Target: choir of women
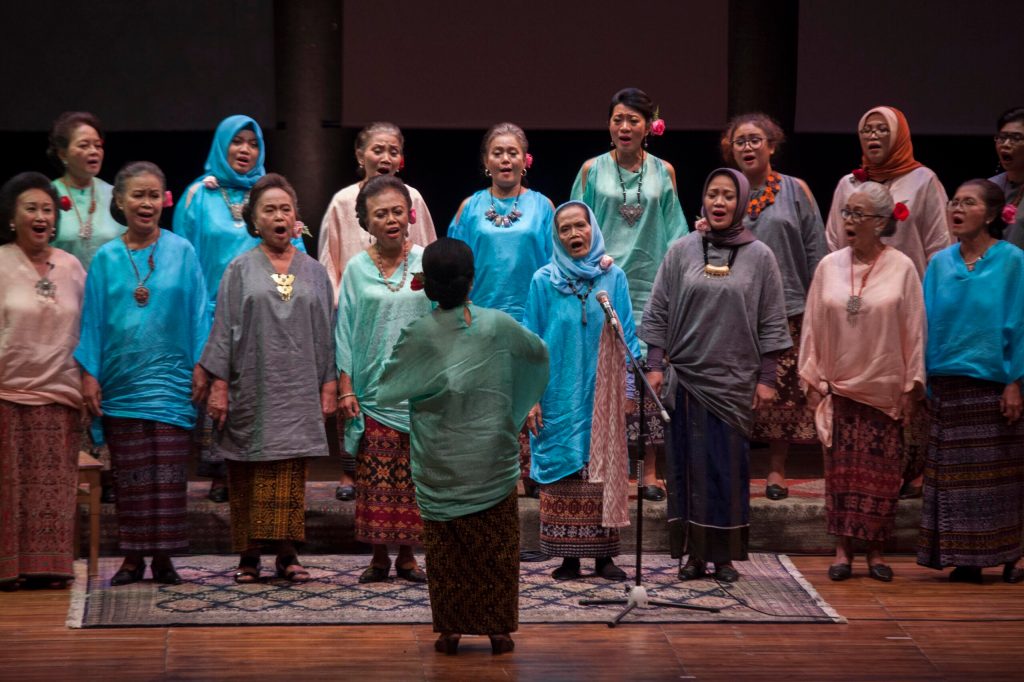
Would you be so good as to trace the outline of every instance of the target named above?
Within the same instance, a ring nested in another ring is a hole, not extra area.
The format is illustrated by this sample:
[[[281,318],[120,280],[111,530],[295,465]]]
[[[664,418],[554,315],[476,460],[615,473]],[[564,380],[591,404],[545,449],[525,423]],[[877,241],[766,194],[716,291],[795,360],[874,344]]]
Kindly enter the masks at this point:
[[[484,134],[479,157],[488,185],[465,199],[439,242],[422,195],[395,177],[405,163],[403,132],[379,121],[360,130],[354,149],[361,179],[334,195],[321,226],[319,262],[305,254],[296,192],[283,176],[266,173],[264,133],[248,115],[228,116],[216,129],[203,174],[181,196],[170,231],[158,227],[170,200],[162,170],[146,160],[125,165],[110,185],[101,180],[105,133],[95,114],[69,110],[53,122],[48,153],[61,176],[21,173],[0,188],[0,523],[0,589],[65,586],[71,579],[78,450],[89,415],[100,419],[115,469],[120,566],[109,581],[116,586],[143,580],[148,563],[156,583],[182,582],[171,558],[188,551],[187,470],[194,439],[201,444],[199,474],[212,477],[211,500],[229,500],[237,583],[260,582],[262,552],[273,552],[276,576],[298,584],[312,578],[297,556],[304,536],[308,460],[329,454],[327,420],[342,424],[344,473],[336,496],[356,500],[355,536],[374,550],[359,582],[386,582],[392,573],[415,584],[429,581],[413,549],[425,545],[437,651],[454,654],[463,635],[489,635],[494,653],[511,652],[518,623],[518,514],[515,488],[529,431],[530,476],[540,484],[540,550],[563,560],[553,579],[583,578],[582,558],[592,558],[596,577],[621,581],[619,529],[629,523],[627,442],[638,439],[637,394],[626,364],[643,356],[650,381],[674,416],[666,433],[646,397],[644,497],[660,498],[651,454],[667,435],[668,519],[683,551],[679,579],[736,581],[749,544],[749,440],[770,443],[767,498],[786,498],[785,462],[789,444],[821,441],[824,454],[828,531],[837,538],[832,580],[852,578],[855,543],[866,543],[867,576],[887,583],[895,576],[882,555],[902,492],[924,495],[917,561],[962,582],[981,582],[983,568],[999,567],[1006,583],[1024,581],[1021,536],[1024,529],[1024,400],[1024,252],[1024,107],[1008,108],[998,120],[994,146],[1002,174],[963,183],[949,202],[937,176],[915,158],[907,118],[893,106],[872,107],[857,122],[862,161],[836,187],[825,226],[808,184],[775,168],[784,131],[764,113],[737,115],[721,135],[724,167],[706,176],[698,231],[688,235],[672,165],[647,151],[666,125],[647,93],[630,87],[614,94],[607,113],[611,150],[582,164],[568,202],[558,207],[526,183],[533,159],[521,127],[499,122]]]

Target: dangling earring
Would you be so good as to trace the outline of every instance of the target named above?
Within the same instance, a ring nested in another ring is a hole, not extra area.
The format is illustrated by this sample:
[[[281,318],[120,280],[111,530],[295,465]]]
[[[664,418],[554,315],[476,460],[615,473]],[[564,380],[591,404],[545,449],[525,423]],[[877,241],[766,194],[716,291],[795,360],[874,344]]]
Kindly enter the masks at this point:
[[[648,148],[648,137],[646,134],[643,140],[643,148],[646,149]]]
[[[491,173],[488,168],[487,170],[485,167],[484,171],[484,175],[487,177],[491,177],[492,175]]]
[[[527,174],[527,169],[524,168],[521,173],[521,174],[524,178]]]
[[[614,140],[611,140],[610,143],[610,148],[614,149],[615,148],[615,144]]]

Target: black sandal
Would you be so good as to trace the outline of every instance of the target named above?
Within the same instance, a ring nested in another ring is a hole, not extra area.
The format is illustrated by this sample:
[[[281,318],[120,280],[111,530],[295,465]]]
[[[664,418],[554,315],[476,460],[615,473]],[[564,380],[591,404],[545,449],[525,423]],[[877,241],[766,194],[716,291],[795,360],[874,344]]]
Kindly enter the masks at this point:
[[[260,557],[256,556],[241,556],[238,569],[234,575],[234,581],[239,584],[252,584],[260,582]]]
[[[276,573],[278,578],[281,578],[293,583],[304,583],[310,580],[310,575],[306,569],[299,563],[299,558],[294,554],[284,556],[278,556],[275,562]]]
[[[369,567],[361,574],[358,580],[360,584],[383,582],[387,581],[391,566],[391,561],[389,560],[385,566],[379,566],[371,563]]]
[[[515,646],[514,640],[507,634],[502,634],[498,635],[489,635],[492,649],[492,655],[498,655],[511,652],[514,650]]]

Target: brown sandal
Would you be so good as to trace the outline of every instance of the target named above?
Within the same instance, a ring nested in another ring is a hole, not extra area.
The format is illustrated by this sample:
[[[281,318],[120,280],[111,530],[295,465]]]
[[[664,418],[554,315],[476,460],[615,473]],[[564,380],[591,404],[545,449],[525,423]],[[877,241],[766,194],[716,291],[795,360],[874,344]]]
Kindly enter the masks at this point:
[[[297,556],[293,554],[286,556],[279,556],[276,560],[276,569],[277,577],[281,578],[293,583],[304,583],[310,581],[310,575],[306,569],[300,564]]]
[[[260,582],[260,561],[259,557],[242,556],[240,560],[238,569],[234,575],[234,581],[239,584],[252,584]]]

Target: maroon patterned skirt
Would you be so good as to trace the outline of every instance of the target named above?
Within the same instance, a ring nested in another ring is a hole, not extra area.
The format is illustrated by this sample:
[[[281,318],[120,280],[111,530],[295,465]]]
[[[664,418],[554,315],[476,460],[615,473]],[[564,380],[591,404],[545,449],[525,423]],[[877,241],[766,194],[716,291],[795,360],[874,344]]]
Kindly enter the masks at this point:
[[[81,440],[80,412],[59,404],[31,406],[0,400],[0,582],[15,580],[20,576],[37,577],[73,578],[73,539],[78,473],[78,453]]]
[[[414,485],[411,475],[408,435],[381,424],[368,415],[364,415],[365,429],[357,455],[355,476],[356,490],[355,537],[358,541],[373,544],[421,545],[422,522],[416,502]]]
[[[878,409],[834,394],[833,446],[825,451],[826,514],[829,534],[861,539],[867,541],[885,541],[895,528],[895,516],[901,481],[901,464],[903,437],[901,424]]]

